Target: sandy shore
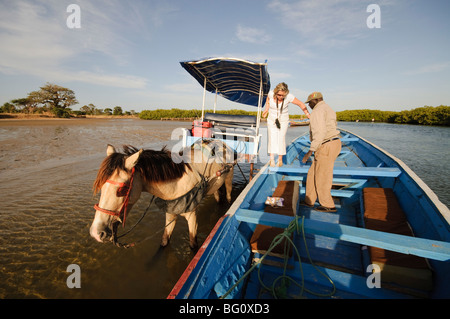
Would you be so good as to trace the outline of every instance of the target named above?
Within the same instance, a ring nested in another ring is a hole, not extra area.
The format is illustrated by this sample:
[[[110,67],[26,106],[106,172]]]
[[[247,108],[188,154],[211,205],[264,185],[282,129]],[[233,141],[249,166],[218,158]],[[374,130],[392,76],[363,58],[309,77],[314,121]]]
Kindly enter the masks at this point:
[[[106,117],[104,118],[87,118],[65,119],[51,118],[29,119],[6,119],[0,120],[0,172],[3,173],[7,170],[31,166],[35,167],[49,160],[76,160],[75,158],[100,154],[105,155],[107,143],[119,148],[123,145],[132,145],[136,147],[145,147],[157,143],[156,147],[171,140],[172,132],[179,127],[188,127],[190,123],[141,120],[137,118]]]
[[[127,118],[97,118],[91,117],[93,118],[72,118],[68,119],[58,118],[25,118],[3,119],[0,120],[0,127],[11,126],[45,126],[63,125],[67,126],[80,125],[94,125],[104,123],[108,121],[115,120],[122,120]],[[140,121],[139,118],[133,118],[135,119]]]
[[[71,121],[75,123],[80,123],[79,121],[87,120],[124,119],[136,119],[140,120],[138,116],[124,115],[120,116],[96,115],[88,115],[81,117],[64,118],[60,118],[54,117],[50,115],[34,114],[12,113],[0,113],[0,125],[5,122],[28,121],[38,121],[44,123],[50,123],[53,121],[62,121],[69,122]]]

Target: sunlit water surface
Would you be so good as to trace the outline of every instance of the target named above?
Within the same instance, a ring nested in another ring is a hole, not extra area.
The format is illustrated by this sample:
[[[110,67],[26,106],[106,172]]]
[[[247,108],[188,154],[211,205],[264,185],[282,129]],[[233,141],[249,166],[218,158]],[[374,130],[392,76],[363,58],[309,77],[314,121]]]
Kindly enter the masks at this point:
[[[41,120],[37,121],[9,120],[0,120],[0,298],[165,298],[194,255],[188,244],[187,224],[183,218],[178,221],[169,246],[163,249],[159,247],[161,233],[165,220],[164,214],[152,205],[147,215],[134,231],[127,237],[127,241],[144,240],[132,249],[120,249],[108,244],[97,243],[89,235],[89,228],[94,215],[93,206],[99,198],[92,195],[92,185],[101,162],[105,156],[107,143],[118,147],[128,144],[138,147],[160,149],[165,145],[172,146],[175,142],[170,139],[175,128],[191,126],[189,122],[168,122],[127,119],[115,120]],[[450,128],[363,123],[340,123],[339,126],[363,137],[404,161],[438,196],[447,207],[450,202],[448,173],[449,165]],[[199,244],[203,242],[217,221],[229,209],[227,204],[216,204],[214,197],[208,197],[201,205],[199,212]],[[144,193],[128,218],[127,225],[133,225],[148,206],[151,196]],[[68,288],[66,281],[69,275],[66,268],[71,264],[78,264],[81,270],[81,288]],[[233,195],[233,200],[245,186],[245,180],[236,168]],[[307,127],[289,128],[287,138],[288,142],[307,131]],[[244,173],[248,174],[249,164],[241,164]]]

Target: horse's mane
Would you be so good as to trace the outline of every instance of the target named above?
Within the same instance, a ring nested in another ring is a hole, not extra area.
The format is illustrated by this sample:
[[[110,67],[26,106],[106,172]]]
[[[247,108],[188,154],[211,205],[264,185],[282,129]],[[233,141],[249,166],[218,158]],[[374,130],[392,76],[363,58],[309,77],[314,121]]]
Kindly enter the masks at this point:
[[[172,153],[164,147],[159,151],[147,149],[143,151],[139,157],[137,164],[135,166],[135,170],[139,172],[146,182],[151,182],[169,181],[180,178],[186,171],[186,167],[191,169],[190,165],[184,162],[176,163],[172,160]],[[123,153],[118,153],[116,152],[106,157],[103,161],[98,172],[97,177],[94,183],[93,188],[94,193],[98,192],[106,181],[117,169],[128,171],[125,167],[125,161],[127,157],[139,151],[139,149],[125,144],[123,147]]]

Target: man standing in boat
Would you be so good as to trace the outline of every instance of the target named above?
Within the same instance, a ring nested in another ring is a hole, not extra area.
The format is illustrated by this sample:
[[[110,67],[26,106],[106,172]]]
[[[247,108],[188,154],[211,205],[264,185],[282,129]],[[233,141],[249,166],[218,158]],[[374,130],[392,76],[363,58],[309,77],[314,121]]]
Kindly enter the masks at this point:
[[[306,193],[305,200],[301,202],[304,206],[313,207],[318,198],[320,206],[316,207],[315,210],[326,212],[337,212],[331,193],[334,163],[341,150],[341,142],[339,138],[339,132],[337,128],[336,112],[330,106],[323,101],[323,95],[319,92],[314,92],[308,96],[307,102],[312,110],[310,121],[310,135],[311,143],[310,148],[301,162],[306,163],[314,151],[314,158],[311,166],[308,172],[306,184]]]

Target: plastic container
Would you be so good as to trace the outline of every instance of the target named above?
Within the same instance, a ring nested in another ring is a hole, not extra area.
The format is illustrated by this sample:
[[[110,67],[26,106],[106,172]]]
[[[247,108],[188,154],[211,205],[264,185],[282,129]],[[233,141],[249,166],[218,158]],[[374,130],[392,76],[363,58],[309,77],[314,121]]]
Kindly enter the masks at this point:
[[[192,135],[196,137],[211,138],[212,134],[212,129],[211,131],[212,125],[212,123],[208,122],[203,122],[198,120],[194,120],[196,121],[193,121]]]

